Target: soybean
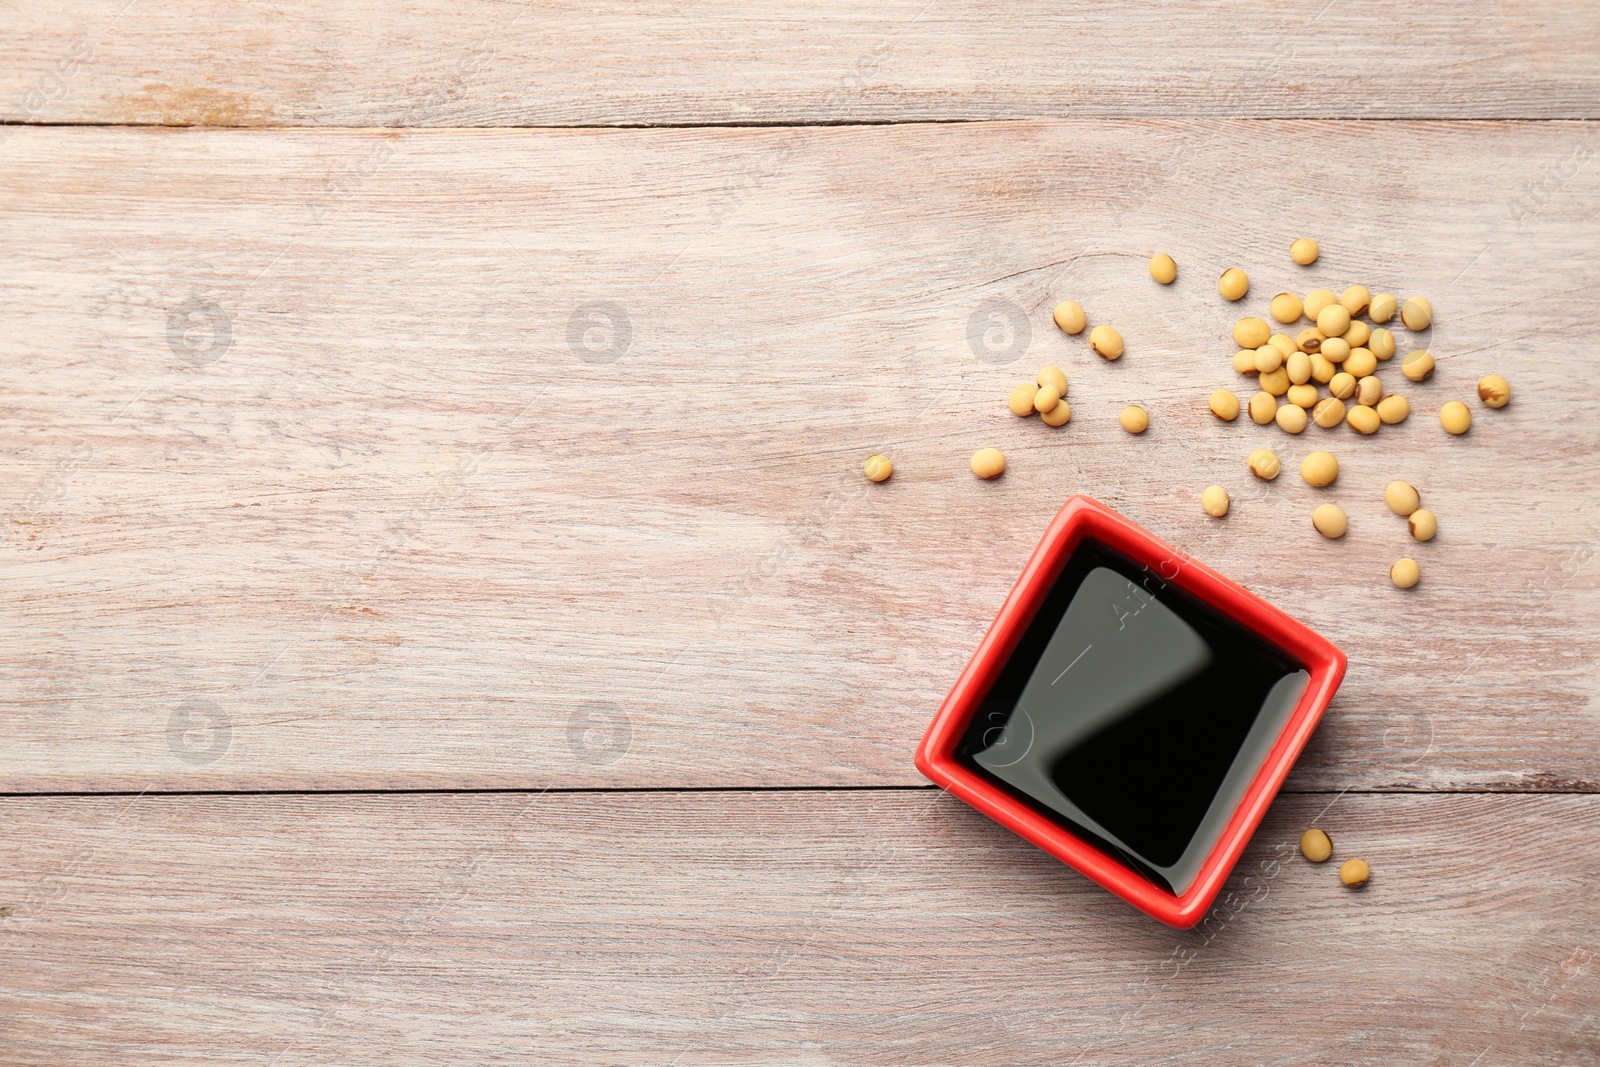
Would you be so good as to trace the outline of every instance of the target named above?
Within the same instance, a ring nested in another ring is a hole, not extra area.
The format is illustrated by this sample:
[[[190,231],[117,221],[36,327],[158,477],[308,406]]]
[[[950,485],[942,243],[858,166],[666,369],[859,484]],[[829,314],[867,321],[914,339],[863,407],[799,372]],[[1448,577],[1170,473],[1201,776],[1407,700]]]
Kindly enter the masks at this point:
[[[1296,338],[1297,347],[1302,351],[1308,354],[1319,352],[1322,342],[1326,339],[1322,332],[1313,327],[1301,331]]]
[[[1373,374],[1377,367],[1377,358],[1369,349],[1363,347],[1352,348],[1343,365],[1345,371],[1354,375],[1359,379]]]
[[[1352,859],[1347,861],[1340,867],[1339,876],[1342,883],[1348,887],[1356,887],[1364,884],[1370,879],[1370,868],[1366,861],[1359,859]]]
[[[1269,343],[1256,348],[1254,355],[1254,365],[1259,374],[1275,371],[1284,363],[1284,355],[1278,347]]]
[[[1431,325],[1433,313],[1430,302],[1419,296],[1413,296],[1406,301],[1401,311],[1402,321],[1407,328],[1415,332],[1428,329]]]
[[[1098,354],[1108,360],[1116,360],[1124,353],[1124,342],[1119,332],[1110,326],[1102,325],[1094,328],[1090,333],[1090,347]]]
[[[1350,344],[1341,337],[1327,337],[1320,346],[1319,353],[1325,358],[1334,363],[1342,363],[1348,356],[1351,350]]]
[[[1233,339],[1240,347],[1254,350],[1267,343],[1271,335],[1271,329],[1265,321],[1256,317],[1246,317],[1238,320],[1233,329]]]
[[[1061,402],[1061,392],[1053,385],[1047,385],[1037,389],[1033,403],[1034,409],[1041,414],[1051,411]]]
[[[1255,354],[1253,350],[1240,349],[1233,358],[1233,367],[1238,373],[1251,374],[1257,373],[1254,364],[1254,358]]]
[[[1391,566],[1390,573],[1391,580],[1395,586],[1404,589],[1412,588],[1418,583],[1420,576],[1420,568],[1414,559],[1407,557],[1398,558]]]
[[[1348,312],[1352,317],[1358,315],[1369,306],[1372,294],[1365,286],[1355,285],[1346,289],[1339,298],[1339,302]]]
[[[1359,404],[1375,408],[1377,403],[1382,397],[1382,383],[1375,375],[1369,375],[1358,379],[1356,397]]]
[[[1397,394],[1392,394],[1381,399],[1375,407],[1381,419],[1385,424],[1393,425],[1405,421],[1409,414],[1410,409],[1408,400],[1404,396]]]
[[[1286,359],[1299,350],[1296,342],[1285,334],[1275,333],[1270,336],[1268,343],[1277,347],[1283,354]]]
[[[1312,380],[1322,384],[1327,384],[1337,372],[1336,364],[1319,353],[1314,353],[1309,357],[1311,368]]]
[[[1395,353],[1396,347],[1392,332],[1386,329],[1377,329],[1372,332],[1365,346],[1371,351],[1378,360],[1385,361],[1391,358]]]
[[[1376,323],[1386,323],[1392,320],[1397,310],[1397,298],[1391,294],[1384,293],[1373,296],[1369,306],[1368,313],[1371,320]]]
[[[1287,324],[1297,322],[1303,315],[1303,304],[1299,296],[1292,293],[1284,292],[1273,297],[1269,309],[1270,313],[1275,320],[1281,323]]]
[[[1322,311],[1329,306],[1337,303],[1337,297],[1330,290],[1320,289],[1309,292],[1303,301],[1303,310],[1306,317],[1315,322]]]
[[[1315,406],[1319,398],[1318,390],[1315,386],[1307,384],[1290,385],[1286,395],[1289,403],[1303,409],[1308,409]]]
[[[1261,425],[1266,425],[1274,420],[1278,405],[1276,397],[1270,393],[1263,390],[1254,394],[1248,404],[1248,413],[1254,422]]]
[[[1306,428],[1307,422],[1306,408],[1292,404],[1280,405],[1275,412],[1275,420],[1280,428],[1286,432],[1293,434],[1298,434]]]
[[[1429,377],[1435,368],[1435,360],[1431,353],[1425,350],[1417,350],[1409,353],[1403,358],[1401,368],[1402,374],[1411,381],[1418,382],[1422,381]]]
[[[1499,375],[1488,375],[1480,380],[1477,387],[1479,397],[1488,407],[1497,409],[1505,406],[1509,402],[1510,394],[1509,384],[1505,378]]]
[[[1331,396],[1340,400],[1348,399],[1355,393],[1357,380],[1355,376],[1342,370],[1331,379],[1328,385]]]
[[[1311,360],[1307,354],[1297,350],[1286,358],[1285,367],[1292,384],[1297,385],[1304,384],[1310,380],[1312,372]]]
[[[1397,516],[1406,517],[1414,513],[1420,506],[1420,495],[1412,484],[1402,481],[1393,481],[1386,487],[1384,497],[1387,505]]]
[[[1351,314],[1342,305],[1335,303],[1323,308],[1316,317],[1317,328],[1329,338],[1341,336],[1347,331],[1351,321]]]
[[[1312,418],[1320,428],[1333,428],[1345,420],[1345,406],[1341,400],[1335,397],[1328,397],[1320,401],[1313,409]]]
[[[1217,390],[1212,393],[1209,400],[1209,408],[1214,415],[1224,421],[1233,421],[1238,417],[1240,410],[1240,404],[1236,395],[1228,390]]]
[[[1040,415],[1041,420],[1047,425],[1054,427],[1065,425],[1071,419],[1071,405],[1064,399],[1056,404],[1051,410]]]
[[[1046,366],[1040,369],[1036,378],[1038,385],[1042,387],[1053,386],[1061,397],[1065,397],[1068,392],[1068,379],[1066,375],[1060,368],[1053,366]]]
[[[1301,265],[1309,265],[1315,262],[1319,255],[1319,249],[1316,241],[1308,238],[1302,238],[1294,241],[1290,247],[1290,256],[1295,263]]]
[[[1124,408],[1120,416],[1120,423],[1123,429],[1131,434],[1142,434],[1148,428],[1149,422],[1148,413],[1141,407],[1134,404]]]
[[[1372,407],[1364,405],[1357,405],[1350,408],[1346,418],[1347,423],[1355,430],[1364,435],[1369,435],[1377,431],[1381,425],[1380,418]]]
[[[1275,396],[1283,396],[1289,387],[1289,378],[1285,369],[1281,367],[1269,372],[1258,375],[1259,384],[1261,389]]]
[[[1353,319],[1343,337],[1353,348],[1365,346],[1370,338],[1373,330],[1367,323]]]
[[[1334,539],[1340,538],[1348,531],[1348,517],[1337,504],[1327,503],[1317,507],[1313,513],[1312,519],[1314,527],[1327,538]]]
[[[975,452],[970,461],[970,466],[973,473],[982,479],[991,479],[1003,473],[1006,468],[1006,461],[1002,452],[994,448],[984,448]]]
[[[1152,278],[1163,285],[1172,283],[1177,275],[1177,265],[1171,256],[1164,254],[1158,254],[1150,260],[1149,269]]]
[[[1247,463],[1251,473],[1261,480],[1270,481],[1276,479],[1281,469],[1280,461],[1275,453],[1267,449],[1259,449],[1254,451],[1249,455]]]
[[[1301,473],[1304,480],[1312,486],[1324,487],[1336,480],[1339,470],[1337,458],[1325,451],[1315,451],[1305,456],[1301,463]]]
[[[1451,401],[1442,406],[1440,413],[1440,423],[1446,431],[1454,435],[1465,434],[1471,427],[1471,413],[1465,404],[1459,401]]]
[[[1035,397],[1039,391],[1038,387],[1030,383],[1021,383],[1012,390],[1008,398],[1008,406],[1012,413],[1020,417],[1027,417],[1035,412]]]
[[[1229,268],[1223,272],[1219,278],[1218,285],[1219,293],[1226,299],[1230,301],[1237,301],[1248,293],[1249,283],[1247,275],[1241,270],[1237,268]]]
[[[1082,332],[1086,324],[1086,317],[1084,311],[1080,305],[1073,301],[1063,301],[1056,306],[1053,311],[1053,319],[1060,329],[1070,335],[1076,335]]]
[[[1436,516],[1429,509],[1419,508],[1408,515],[1408,527],[1411,534],[1418,541],[1431,541],[1436,534],[1438,527]]]
[[[881,482],[889,478],[893,469],[891,460],[886,456],[876,453],[868,458],[863,467],[865,476],[872,482]]]
[[[1300,849],[1304,857],[1313,863],[1321,863],[1330,858],[1332,851],[1332,842],[1328,835],[1322,830],[1313,828],[1305,831],[1302,835],[1300,841]]]
[[[1219,486],[1213,485],[1204,490],[1202,496],[1202,506],[1207,514],[1219,518],[1224,516],[1228,513],[1230,506],[1230,499],[1226,490]]]

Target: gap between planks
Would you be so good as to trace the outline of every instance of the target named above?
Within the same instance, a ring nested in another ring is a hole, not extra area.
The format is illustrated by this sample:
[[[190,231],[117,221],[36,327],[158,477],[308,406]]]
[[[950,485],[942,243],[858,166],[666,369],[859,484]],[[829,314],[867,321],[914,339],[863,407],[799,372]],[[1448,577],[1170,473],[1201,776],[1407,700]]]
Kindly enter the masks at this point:
[[[47,791],[35,792],[0,792],[0,800],[46,798],[189,797],[365,796],[454,795],[638,794],[695,794],[846,793],[899,792],[920,793],[937,791],[934,785],[884,785],[790,786],[610,787],[332,789]],[[1276,796],[1344,796],[1348,795],[1405,796],[1487,795],[1492,796],[1583,796],[1600,794],[1597,790],[1579,788],[1564,790],[1514,790],[1479,788],[1401,789],[1351,789],[1281,789]]]
[[[963,118],[863,119],[806,121],[759,121],[628,122],[473,126],[392,126],[304,124],[242,125],[195,123],[0,120],[0,127],[116,129],[174,129],[240,132],[282,132],[314,130],[369,133],[386,132],[557,132],[591,130],[645,130],[784,129],[995,125],[1057,123],[1201,123],[1210,122],[1275,124],[1294,123],[1430,123],[1463,125],[1562,124],[1588,125],[1600,122],[1598,117],[1540,116],[1472,117],[1446,116],[1344,116],[1298,115],[1237,117],[1219,113],[1190,113],[1165,116],[1128,115],[1106,116],[1054,116],[1043,118]]]

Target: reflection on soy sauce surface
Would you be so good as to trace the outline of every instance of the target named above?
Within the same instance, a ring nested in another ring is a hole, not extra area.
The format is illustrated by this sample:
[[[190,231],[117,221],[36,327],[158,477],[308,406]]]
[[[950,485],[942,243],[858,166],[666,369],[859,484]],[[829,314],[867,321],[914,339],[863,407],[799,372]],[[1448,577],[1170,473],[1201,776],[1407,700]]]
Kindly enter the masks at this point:
[[[1309,672],[1225,616],[1105,545],[1087,539],[1076,548],[969,727],[957,754],[967,766],[1175,894],[1188,890],[1306,688]]]

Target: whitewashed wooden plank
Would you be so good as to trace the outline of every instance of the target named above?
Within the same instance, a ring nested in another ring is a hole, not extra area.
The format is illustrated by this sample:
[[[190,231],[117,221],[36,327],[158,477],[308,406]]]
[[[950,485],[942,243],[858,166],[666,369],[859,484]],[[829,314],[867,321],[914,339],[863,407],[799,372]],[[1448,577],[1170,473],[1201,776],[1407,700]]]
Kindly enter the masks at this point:
[[[955,5],[945,0],[906,0],[870,7],[834,0],[798,9],[769,3],[594,2],[579,4],[359,0],[329,5],[296,0],[267,9],[175,0],[51,0],[11,10],[0,46],[0,115],[12,122],[259,126],[496,126],[811,123],[1146,117],[1596,118],[1599,95],[1600,13],[1586,0],[1449,5],[1357,1],[1290,4],[1267,0],[1151,7],[1128,1]]]
[[[231,1063],[1049,1064],[1214,1063],[1583,1063],[1593,1053],[1600,806],[1596,796],[1341,796],[1286,796],[1275,806],[1207,924],[1189,933],[1163,928],[941,793],[843,793],[7,798],[0,847],[0,985],[8,1062]],[[1375,873],[1359,892],[1293,854],[1300,830],[1314,820],[1332,833],[1338,860],[1359,854]]]
[[[1061,500],[1086,491],[1317,627],[1350,653],[1350,677],[1291,784],[1298,788],[1594,789],[1598,781],[1595,405],[1585,396],[1600,234],[1594,170],[1581,167],[1535,202],[1516,199],[1591,134],[1583,123],[1081,123],[789,130],[356,133],[29,129],[11,139],[1,171],[10,299],[0,352],[6,716],[0,778],[9,790],[917,784],[911,750]],[[1230,322],[1279,290],[1354,282],[1434,299],[1440,374],[1411,392],[1418,414],[1371,439],[1220,424],[1203,410],[1210,390],[1232,384]],[[1058,433],[1005,412],[1008,387],[1046,361],[1069,369],[1075,420]],[[1346,464],[1334,490],[1251,482],[1243,458],[1264,443],[1289,458],[1328,445]],[[1492,369],[1512,379],[1516,399],[1459,439],[1444,435],[1431,414]],[[1125,332],[1129,354],[1108,365],[1050,325],[1049,307],[1068,295]],[[1412,479],[1442,520],[1438,540],[1418,546],[1380,500],[1393,477]],[[1021,310],[1029,343],[998,353],[969,345],[968,325],[992,300]],[[597,301],[627,316],[627,348],[583,350],[574,314]],[[1335,545],[1315,535],[1307,516],[1324,497],[1346,505],[1353,532]],[[987,444],[1005,448],[1013,466],[996,484],[974,481],[966,457]],[[1212,279],[1236,263],[1256,279],[1243,306],[1222,303]],[[1236,492],[1235,513],[1219,524],[1199,512],[1200,489],[1215,481]],[[1390,560],[1406,552],[1423,562],[1424,584],[1403,594],[1385,580]],[[1115,429],[1116,411],[1137,400],[1153,412],[1152,430],[1136,440]],[[1178,257],[1180,282],[1163,290],[1144,271],[1156,249]],[[1323,260],[1304,271],[1284,254],[1302,232],[1322,239]],[[875,450],[895,456],[895,479],[869,486],[859,464]]]

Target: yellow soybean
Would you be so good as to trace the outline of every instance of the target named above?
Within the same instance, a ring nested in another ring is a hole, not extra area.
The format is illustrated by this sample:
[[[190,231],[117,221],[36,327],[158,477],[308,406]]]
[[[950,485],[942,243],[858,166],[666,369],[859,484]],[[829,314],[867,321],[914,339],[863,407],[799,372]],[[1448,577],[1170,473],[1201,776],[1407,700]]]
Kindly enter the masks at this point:
[[[1430,302],[1421,296],[1414,296],[1407,300],[1401,310],[1402,321],[1407,328],[1413,331],[1421,331],[1429,328],[1432,322],[1433,314]]]
[[[1102,325],[1092,329],[1090,333],[1090,347],[1097,353],[1108,360],[1116,360],[1124,353],[1124,342],[1119,332],[1110,326]]]
[[[1344,536],[1348,528],[1348,518],[1339,505],[1328,503],[1319,506],[1314,510],[1312,518],[1314,527],[1327,538],[1336,539]]]
[[[970,467],[973,473],[982,479],[991,479],[1003,473],[1006,467],[1006,459],[1000,450],[992,448],[985,448],[975,452],[970,461]]]
[[[1239,319],[1233,329],[1233,339],[1240,347],[1254,350],[1267,343],[1271,335],[1271,329],[1265,321],[1256,317],[1247,317]]]
[[[1219,486],[1213,484],[1204,490],[1202,496],[1202,505],[1205,512],[1209,515],[1220,518],[1228,513],[1230,506],[1230,499],[1226,490]]]
[[[1275,420],[1278,426],[1287,433],[1298,434],[1306,428],[1308,419],[1305,408],[1291,404],[1279,405],[1275,413]]]
[[[1371,293],[1365,286],[1355,285],[1344,290],[1339,299],[1339,303],[1353,316],[1358,315],[1367,308],[1371,300]]]
[[[1317,242],[1308,238],[1302,238],[1294,241],[1290,247],[1290,256],[1295,263],[1301,265],[1309,265],[1315,262],[1319,255],[1319,248]]]
[[[1056,306],[1053,311],[1053,319],[1060,329],[1072,336],[1081,333],[1086,324],[1086,317],[1083,308],[1077,303],[1073,301],[1063,301]]]
[[[1325,451],[1314,451],[1303,458],[1301,465],[1301,473],[1304,480],[1312,486],[1323,487],[1335,481],[1339,472],[1339,465],[1336,457]]]
[[[1425,350],[1416,350],[1409,353],[1403,358],[1401,368],[1402,374],[1411,381],[1418,382],[1423,381],[1431,375],[1435,368],[1435,360],[1431,353]]]
[[[1047,425],[1054,427],[1065,425],[1071,419],[1071,406],[1064,398],[1047,412],[1041,413],[1040,418]]]
[[[1237,268],[1229,268],[1223,272],[1219,278],[1218,285],[1219,293],[1226,299],[1230,301],[1237,301],[1247,294],[1249,286],[1249,281],[1245,272]]]
[[[1310,380],[1312,373],[1312,367],[1310,357],[1306,354],[1297,350],[1288,356],[1285,362],[1285,368],[1291,382],[1296,385],[1304,384]]]
[[[1377,431],[1382,423],[1375,410],[1371,407],[1363,405],[1357,405],[1350,408],[1346,417],[1346,421],[1351,428],[1364,435],[1368,435]]]
[[[1209,407],[1212,413],[1224,421],[1233,421],[1238,417],[1240,410],[1240,404],[1236,395],[1228,390],[1216,390],[1211,395],[1209,401]]]
[[[1321,311],[1333,304],[1337,303],[1337,296],[1329,290],[1321,289],[1309,292],[1303,301],[1303,310],[1306,317],[1315,322]]]
[[[1273,421],[1277,410],[1278,404],[1276,397],[1270,393],[1263,390],[1253,395],[1248,404],[1248,413],[1254,422],[1261,425],[1265,425]]]
[[[1286,324],[1297,322],[1303,315],[1303,304],[1299,296],[1292,293],[1285,292],[1275,295],[1270,303],[1269,312],[1276,321]]]
[[[1347,330],[1352,318],[1350,312],[1341,305],[1336,303],[1323,308],[1316,317],[1317,328],[1328,337],[1342,336]]]
[[[1385,424],[1397,424],[1404,421],[1408,417],[1410,410],[1408,401],[1404,396],[1397,394],[1392,394],[1381,399],[1375,407],[1381,419]]]
[[[1343,370],[1360,378],[1373,374],[1377,367],[1377,358],[1370,350],[1364,347],[1352,348],[1343,365]]]
[[[1333,397],[1327,397],[1317,403],[1313,410],[1313,419],[1320,428],[1332,428],[1339,425],[1344,420],[1346,411],[1345,406],[1340,399]]]
[[[1440,413],[1440,423],[1450,433],[1454,435],[1465,434],[1471,427],[1471,413],[1465,404],[1459,401],[1451,401],[1442,406]]]

